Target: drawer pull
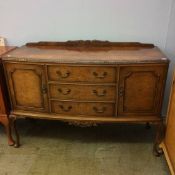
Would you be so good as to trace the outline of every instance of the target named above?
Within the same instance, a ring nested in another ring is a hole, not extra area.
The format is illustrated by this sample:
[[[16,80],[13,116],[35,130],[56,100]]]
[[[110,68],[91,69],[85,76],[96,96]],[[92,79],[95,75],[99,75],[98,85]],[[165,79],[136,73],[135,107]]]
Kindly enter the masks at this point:
[[[105,96],[107,92],[106,90],[103,90],[102,93],[98,92],[97,90],[93,90],[93,92],[96,96],[101,97]]]
[[[72,89],[68,89],[64,91],[63,90],[59,88],[58,91],[64,95],[66,95],[70,94],[71,90]]]
[[[103,72],[100,76],[97,72],[93,72],[93,75],[97,78],[99,79],[103,79],[107,76],[107,72]]]
[[[62,105],[59,105],[59,107],[63,110],[61,111],[68,112],[72,109],[72,106],[68,106],[67,109]]]
[[[58,71],[55,72],[62,78],[68,78],[70,76],[70,72],[68,71],[63,74],[62,72]]]
[[[93,110],[97,113],[104,113],[106,111],[106,107],[104,107],[100,109],[96,107],[93,107]]]

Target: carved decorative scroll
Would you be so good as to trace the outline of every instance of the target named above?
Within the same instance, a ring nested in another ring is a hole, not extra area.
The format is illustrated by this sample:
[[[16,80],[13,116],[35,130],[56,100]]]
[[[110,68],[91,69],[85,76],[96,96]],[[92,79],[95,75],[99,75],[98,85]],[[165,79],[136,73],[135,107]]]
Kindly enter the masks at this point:
[[[90,127],[97,126],[97,123],[96,123],[92,121],[72,121],[67,123],[70,125],[72,125],[82,127]]]
[[[69,49],[74,48],[105,48],[112,49],[114,46],[115,48],[117,47],[121,48],[126,47],[146,48],[154,48],[154,45],[152,44],[148,44],[136,42],[112,42],[108,41],[92,40],[75,40],[75,41],[57,42],[52,42],[42,41],[35,43],[27,43],[26,46],[31,47],[49,47],[49,48],[52,47]]]

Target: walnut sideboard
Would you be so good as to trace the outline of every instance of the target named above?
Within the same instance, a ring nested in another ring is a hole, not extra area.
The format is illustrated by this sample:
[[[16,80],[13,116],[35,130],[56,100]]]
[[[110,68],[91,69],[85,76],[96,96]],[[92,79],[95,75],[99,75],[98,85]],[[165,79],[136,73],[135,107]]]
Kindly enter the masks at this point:
[[[78,125],[94,125],[100,123],[116,123],[120,122],[137,123],[153,123],[157,125],[157,133],[154,147],[155,152],[158,153],[157,147],[159,141],[160,129],[162,124],[161,111],[165,85],[169,61],[163,53],[158,48],[151,44],[131,43],[122,43],[103,41],[69,41],[65,42],[49,42],[29,43],[3,56],[3,62],[12,108],[10,117],[14,127],[15,125],[15,119],[21,117],[27,117],[43,119],[51,119],[60,120]],[[16,147],[19,146],[19,136],[15,127],[14,128],[16,135]]]

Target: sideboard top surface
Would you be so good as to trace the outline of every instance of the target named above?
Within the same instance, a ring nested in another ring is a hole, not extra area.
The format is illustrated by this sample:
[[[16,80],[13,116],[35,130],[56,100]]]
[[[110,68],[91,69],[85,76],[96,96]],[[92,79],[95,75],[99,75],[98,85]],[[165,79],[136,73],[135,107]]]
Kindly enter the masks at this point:
[[[0,46],[0,56],[8,52],[13,49],[15,49],[15,47],[11,46]]]
[[[91,45],[82,41],[75,45],[67,45],[67,42],[58,42],[55,44],[52,42],[42,42],[46,44],[30,43],[26,44],[26,45],[16,49],[3,56],[3,60],[21,61],[32,62],[39,62],[74,63],[84,63],[95,64],[93,63],[100,64],[115,64],[121,63],[119,64],[132,63],[165,63],[169,62],[168,58],[161,52],[159,48],[152,45],[143,45],[129,43],[129,44],[125,43],[115,44],[117,43],[111,44],[111,42],[106,43],[109,45]]]

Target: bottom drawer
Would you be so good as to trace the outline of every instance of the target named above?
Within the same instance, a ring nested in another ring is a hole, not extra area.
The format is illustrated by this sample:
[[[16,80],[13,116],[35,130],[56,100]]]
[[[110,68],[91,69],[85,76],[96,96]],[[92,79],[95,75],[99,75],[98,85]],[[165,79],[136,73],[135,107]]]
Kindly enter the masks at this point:
[[[97,116],[114,116],[115,110],[115,104],[111,103],[100,103],[82,102],[71,102],[55,101],[51,101],[51,112],[54,113],[63,114],[76,115],[80,115]]]

